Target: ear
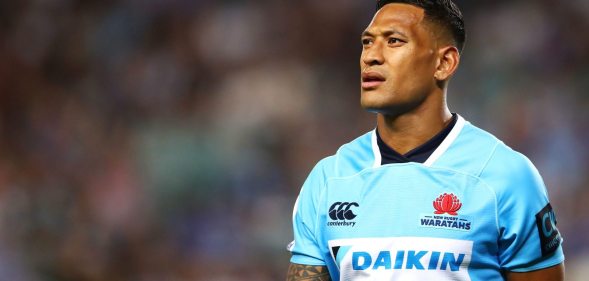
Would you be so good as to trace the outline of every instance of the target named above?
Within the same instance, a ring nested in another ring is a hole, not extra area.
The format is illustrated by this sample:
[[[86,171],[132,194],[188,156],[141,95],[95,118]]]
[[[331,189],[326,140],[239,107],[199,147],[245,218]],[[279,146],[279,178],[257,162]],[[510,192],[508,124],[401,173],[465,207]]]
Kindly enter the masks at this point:
[[[438,49],[438,59],[436,67],[436,70],[434,74],[435,79],[440,82],[449,80],[450,77],[454,74],[458,67],[460,59],[460,55],[456,47],[452,46],[446,46]]]

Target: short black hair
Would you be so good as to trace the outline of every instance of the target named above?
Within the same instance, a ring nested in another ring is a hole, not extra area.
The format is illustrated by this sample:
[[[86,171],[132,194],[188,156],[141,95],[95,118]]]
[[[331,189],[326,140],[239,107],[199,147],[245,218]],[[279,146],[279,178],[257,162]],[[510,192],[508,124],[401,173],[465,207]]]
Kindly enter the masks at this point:
[[[422,8],[425,12],[426,19],[438,24],[450,32],[460,53],[462,52],[466,39],[466,32],[462,13],[456,4],[451,0],[377,0],[377,11],[387,4],[392,3],[408,4]]]

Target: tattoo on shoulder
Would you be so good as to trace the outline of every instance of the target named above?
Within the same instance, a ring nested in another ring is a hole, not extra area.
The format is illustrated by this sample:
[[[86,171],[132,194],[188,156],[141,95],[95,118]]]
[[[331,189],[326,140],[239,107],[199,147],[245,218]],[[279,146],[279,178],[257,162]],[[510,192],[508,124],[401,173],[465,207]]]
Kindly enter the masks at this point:
[[[326,266],[319,266],[307,265],[295,264],[291,263],[288,270],[287,281],[331,281],[330,275]]]

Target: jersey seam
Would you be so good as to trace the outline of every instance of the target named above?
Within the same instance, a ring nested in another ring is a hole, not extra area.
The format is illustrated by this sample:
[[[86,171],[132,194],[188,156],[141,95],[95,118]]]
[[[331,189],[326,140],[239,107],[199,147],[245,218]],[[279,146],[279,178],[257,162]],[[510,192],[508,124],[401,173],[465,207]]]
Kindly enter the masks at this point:
[[[403,166],[415,164],[420,164],[418,163],[412,162],[409,162],[405,163],[395,163],[387,164],[376,167],[367,167],[359,171],[354,174],[345,176],[334,176],[327,178],[327,181],[331,180],[344,179],[352,178],[368,171],[372,170],[376,170],[384,167],[388,167],[390,165],[403,165]]]
[[[446,167],[430,166],[426,166],[421,163],[413,162],[408,162],[404,163],[391,163],[383,165],[376,167],[367,167],[353,174],[344,176],[335,176],[327,177],[326,180],[327,181],[331,180],[346,179],[352,178],[369,171],[373,170],[377,170],[383,168],[387,168],[393,165],[398,166],[403,166],[418,165],[422,166],[427,169],[431,169],[446,170],[476,178],[480,177],[475,174],[466,172]]]
[[[441,167],[423,166],[428,169],[433,169],[451,171],[455,173],[467,176],[479,180],[483,185],[486,188],[492,193],[494,199],[495,217],[495,222],[497,233],[500,234],[499,222],[498,205],[498,198],[497,194],[493,188],[482,178],[478,175],[446,167]],[[412,165],[423,165],[418,163],[412,162],[407,163],[400,163],[388,164],[377,167],[369,167],[362,170],[354,174],[349,176],[339,177],[330,177],[325,180],[324,186],[326,186],[329,181],[334,180],[349,179],[360,175],[366,172],[383,168],[385,168],[391,165],[407,166]],[[494,149],[492,154],[494,154],[495,149]]]
[[[491,160],[495,154],[496,151],[498,147],[501,143],[501,141],[496,141],[495,145],[489,155],[489,156],[485,162],[482,166],[480,170],[476,175],[476,176],[480,176],[487,167]]]
[[[497,233],[499,236],[500,234],[499,219],[499,215],[498,211],[499,209],[498,202],[498,198],[497,194],[493,188],[483,179],[481,177],[477,177],[483,185],[484,186],[493,194],[495,206],[495,221]]]
[[[322,171],[324,174],[323,179],[324,177],[324,181],[322,182],[320,195],[318,199],[318,206],[315,206],[316,212],[315,216],[315,220],[313,232],[313,236],[315,239],[318,246],[319,246],[319,242],[320,240],[317,234],[317,230],[321,227],[319,227],[320,218],[320,214],[319,210],[322,205],[321,204],[323,203],[325,195],[327,188],[327,184],[328,178],[325,177],[325,173],[324,168],[326,167],[322,167]],[[337,166],[338,158],[337,153],[335,157],[336,164]],[[326,263],[325,259],[323,262]]]
[[[323,261],[324,262],[315,262],[317,263],[305,261],[304,265],[317,266],[326,266],[327,263]],[[300,254],[297,256],[308,258],[314,259],[316,258],[305,254]],[[300,259],[295,256],[293,256],[294,259]],[[298,263],[296,264],[301,264],[299,263]]]
[[[508,270],[512,272],[517,272],[522,273],[534,271],[543,269],[558,265],[559,264],[565,261],[565,256],[560,256],[562,257],[551,262],[548,262],[545,264],[521,268],[517,268],[509,270],[508,268]]]
[[[491,160],[495,154],[501,142],[497,140],[488,158],[483,165],[480,171],[476,175],[485,186],[491,191],[495,198],[495,221],[498,235],[500,235],[499,213],[499,205],[498,203],[499,199],[496,192],[495,191],[487,182],[487,181],[483,179],[481,175],[482,175],[484,171],[488,166]]]

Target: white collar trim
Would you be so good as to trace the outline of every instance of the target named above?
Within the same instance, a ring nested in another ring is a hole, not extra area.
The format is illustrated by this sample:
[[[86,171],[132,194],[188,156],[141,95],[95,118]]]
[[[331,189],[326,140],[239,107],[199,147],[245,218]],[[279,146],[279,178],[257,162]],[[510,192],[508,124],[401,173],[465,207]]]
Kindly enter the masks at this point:
[[[457,114],[457,118],[456,123],[450,132],[443,141],[434,151],[430,156],[422,165],[429,167],[442,156],[459,135],[466,123],[465,119],[461,116]],[[371,140],[373,153],[374,157],[373,168],[379,167],[381,166],[382,158],[379,147],[378,146],[376,129],[372,131]]]
[[[456,139],[466,123],[464,118],[457,114],[457,119],[456,123],[453,128],[443,141],[430,156],[423,164],[428,167],[432,166],[434,162],[440,158],[446,151],[455,140]]]
[[[373,168],[376,168],[381,166],[382,158],[379,147],[378,148],[377,137],[377,133],[375,128],[372,132],[371,138],[372,144],[372,148],[374,156],[374,159]]]

